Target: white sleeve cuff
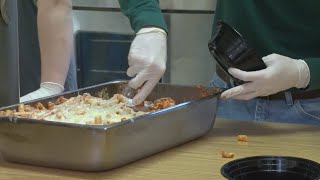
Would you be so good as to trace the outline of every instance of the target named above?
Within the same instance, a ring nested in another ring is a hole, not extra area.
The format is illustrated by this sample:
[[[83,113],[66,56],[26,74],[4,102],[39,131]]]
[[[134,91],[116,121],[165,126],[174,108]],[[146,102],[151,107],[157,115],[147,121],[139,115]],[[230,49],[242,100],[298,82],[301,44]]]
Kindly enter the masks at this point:
[[[150,27],[146,28],[143,28],[139,30],[136,34],[136,35],[148,33],[154,32],[157,33],[167,36],[167,34],[163,29],[154,27]]]
[[[297,88],[305,88],[309,85],[310,81],[310,72],[309,68],[307,64],[304,60],[298,60],[299,64],[301,64],[301,66],[298,66],[299,70],[299,81],[297,85]]]

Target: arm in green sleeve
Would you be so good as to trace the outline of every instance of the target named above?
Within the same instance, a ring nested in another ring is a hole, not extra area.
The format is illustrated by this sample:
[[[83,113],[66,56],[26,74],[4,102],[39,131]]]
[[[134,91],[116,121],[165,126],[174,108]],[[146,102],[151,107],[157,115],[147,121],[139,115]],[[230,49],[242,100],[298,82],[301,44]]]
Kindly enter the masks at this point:
[[[310,88],[309,86],[308,90],[320,89],[320,58],[308,58],[304,60],[307,64],[309,68],[310,72]]]
[[[158,0],[119,0],[119,5],[120,3],[122,13],[128,17],[130,21],[131,25],[131,26],[135,32],[138,32],[141,28],[150,26],[154,27],[158,27],[168,32],[167,27],[160,9]]]

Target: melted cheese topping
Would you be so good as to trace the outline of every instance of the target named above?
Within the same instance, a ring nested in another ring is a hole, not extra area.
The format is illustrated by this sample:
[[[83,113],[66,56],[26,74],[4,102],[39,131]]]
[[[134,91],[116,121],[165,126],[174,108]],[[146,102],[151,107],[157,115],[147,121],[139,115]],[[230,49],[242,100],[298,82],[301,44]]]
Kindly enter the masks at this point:
[[[100,98],[94,97],[89,94],[85,94],[83,95],[79,95],[76,97],[72,97],[59,105],[55,105],[51,110],[44,109],[32,114],[31,118],[46,120],[51,121],[59,121],[71,123],[84,124],[110,124],[123,121],[132,118],[146,114],[148,112],[135,111],[130,107],[132,103],[129,99],[119,94],[115,94],[112,98],[107,100]]]
[[[175,105],[175,101],[170,98],[162,98],[158,99],[153,102],[145,100],[143,105],[133,106],[131,99],[127,98],[120,94],[116,94],[110,99],[105,99],[91,96],[88,92],[84,94],[68,99],[61,97],[57,100],[57,105],[48,101],[47,108],[39,102],[33,107],[29,105],[20,104],[16,110],[12,110],[0,111],[0,116],[10,116],[22,118],[28,118],[42,120],[82,124],[94,124],[98,125],[107,124],[111,124],[123,121],[155,111]],[[103,97],[103,92],[100,96]]]

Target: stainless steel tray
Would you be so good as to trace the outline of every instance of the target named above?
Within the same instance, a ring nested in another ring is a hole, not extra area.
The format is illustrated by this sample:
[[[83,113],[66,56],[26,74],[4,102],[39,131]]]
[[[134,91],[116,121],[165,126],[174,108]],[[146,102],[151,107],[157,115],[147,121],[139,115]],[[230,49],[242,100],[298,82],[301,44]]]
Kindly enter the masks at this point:
[[[215,93],[201,99],[201,89],[189,86],[179,86],[167,84],[158,84],[148,99],[152,100],[163,97],[170,97],[176,100],[178,104],[169,108],[155,112],[116,124],[110,125],[83,125],[58,122],[42,121],[30,119],[3,117],[0,118],[0,151],[4,159],[11,162],[16,162],[42,166],[76,170],[91,171],[100,171],[112,169],[189,141],[199,137],[210,131],[213,126],[215,118],[218,99],[221,94],[216,89],[212,89]],[[121,93],[127,84],[125,81],[117,81],[82,89],[78,91],[64,94],[65,97],[69,97],[86,92],[95,94],[106,87],[110,96],[116,93]],[[39,100],[43,103],[56,100],[58,96]],[[16,105],[0,109],[1,110],[16,108]],[[31,102],[27,104],[33,104],[36,102]]]

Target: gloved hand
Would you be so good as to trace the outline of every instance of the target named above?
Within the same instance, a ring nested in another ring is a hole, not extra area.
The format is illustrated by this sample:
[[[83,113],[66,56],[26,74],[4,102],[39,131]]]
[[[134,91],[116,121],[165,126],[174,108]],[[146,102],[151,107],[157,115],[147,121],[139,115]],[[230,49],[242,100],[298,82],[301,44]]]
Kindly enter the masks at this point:
[[[308,66],[304,60],[296,60],[291,58],[276,54],[272,54],[262,58],[267,67],[266,69],[261,70],[257,71],[247,72],[234,68],[229,68],[228,70],[231,75],[239,79],[248,82],[246,83],[230,89],[222,93],[221,98],[226,99],[230,98],[244,100],[248,100],[260,96],[267,96],[282,91],[286,90],[293,87],[300,88],[305,88],[309,84],[310,78],[310,72]]]
[[[20,98],[20,102],[22,103],[28,101],[29,101],[41,98],[56,95],[61,93],[64,91],[64,87],[61,85],[57,83],[49,82],[44,82],[43,84],[42,82],[39,89],[28,94]]]
[[[157,28],[142,28],[137,34],[133,42],[132,42],[128,57],[128,61],[129,67],[127,71],[127,75],[134,78],[129,81],[129,86],[135,89],[139,89],[138,92],[133,99],[133,104],[136,105],[142,103],[150,93],[159,81],[163,75],[165,71],[166,67],[167,53],[167,36],[166,32],[161,29]]]

